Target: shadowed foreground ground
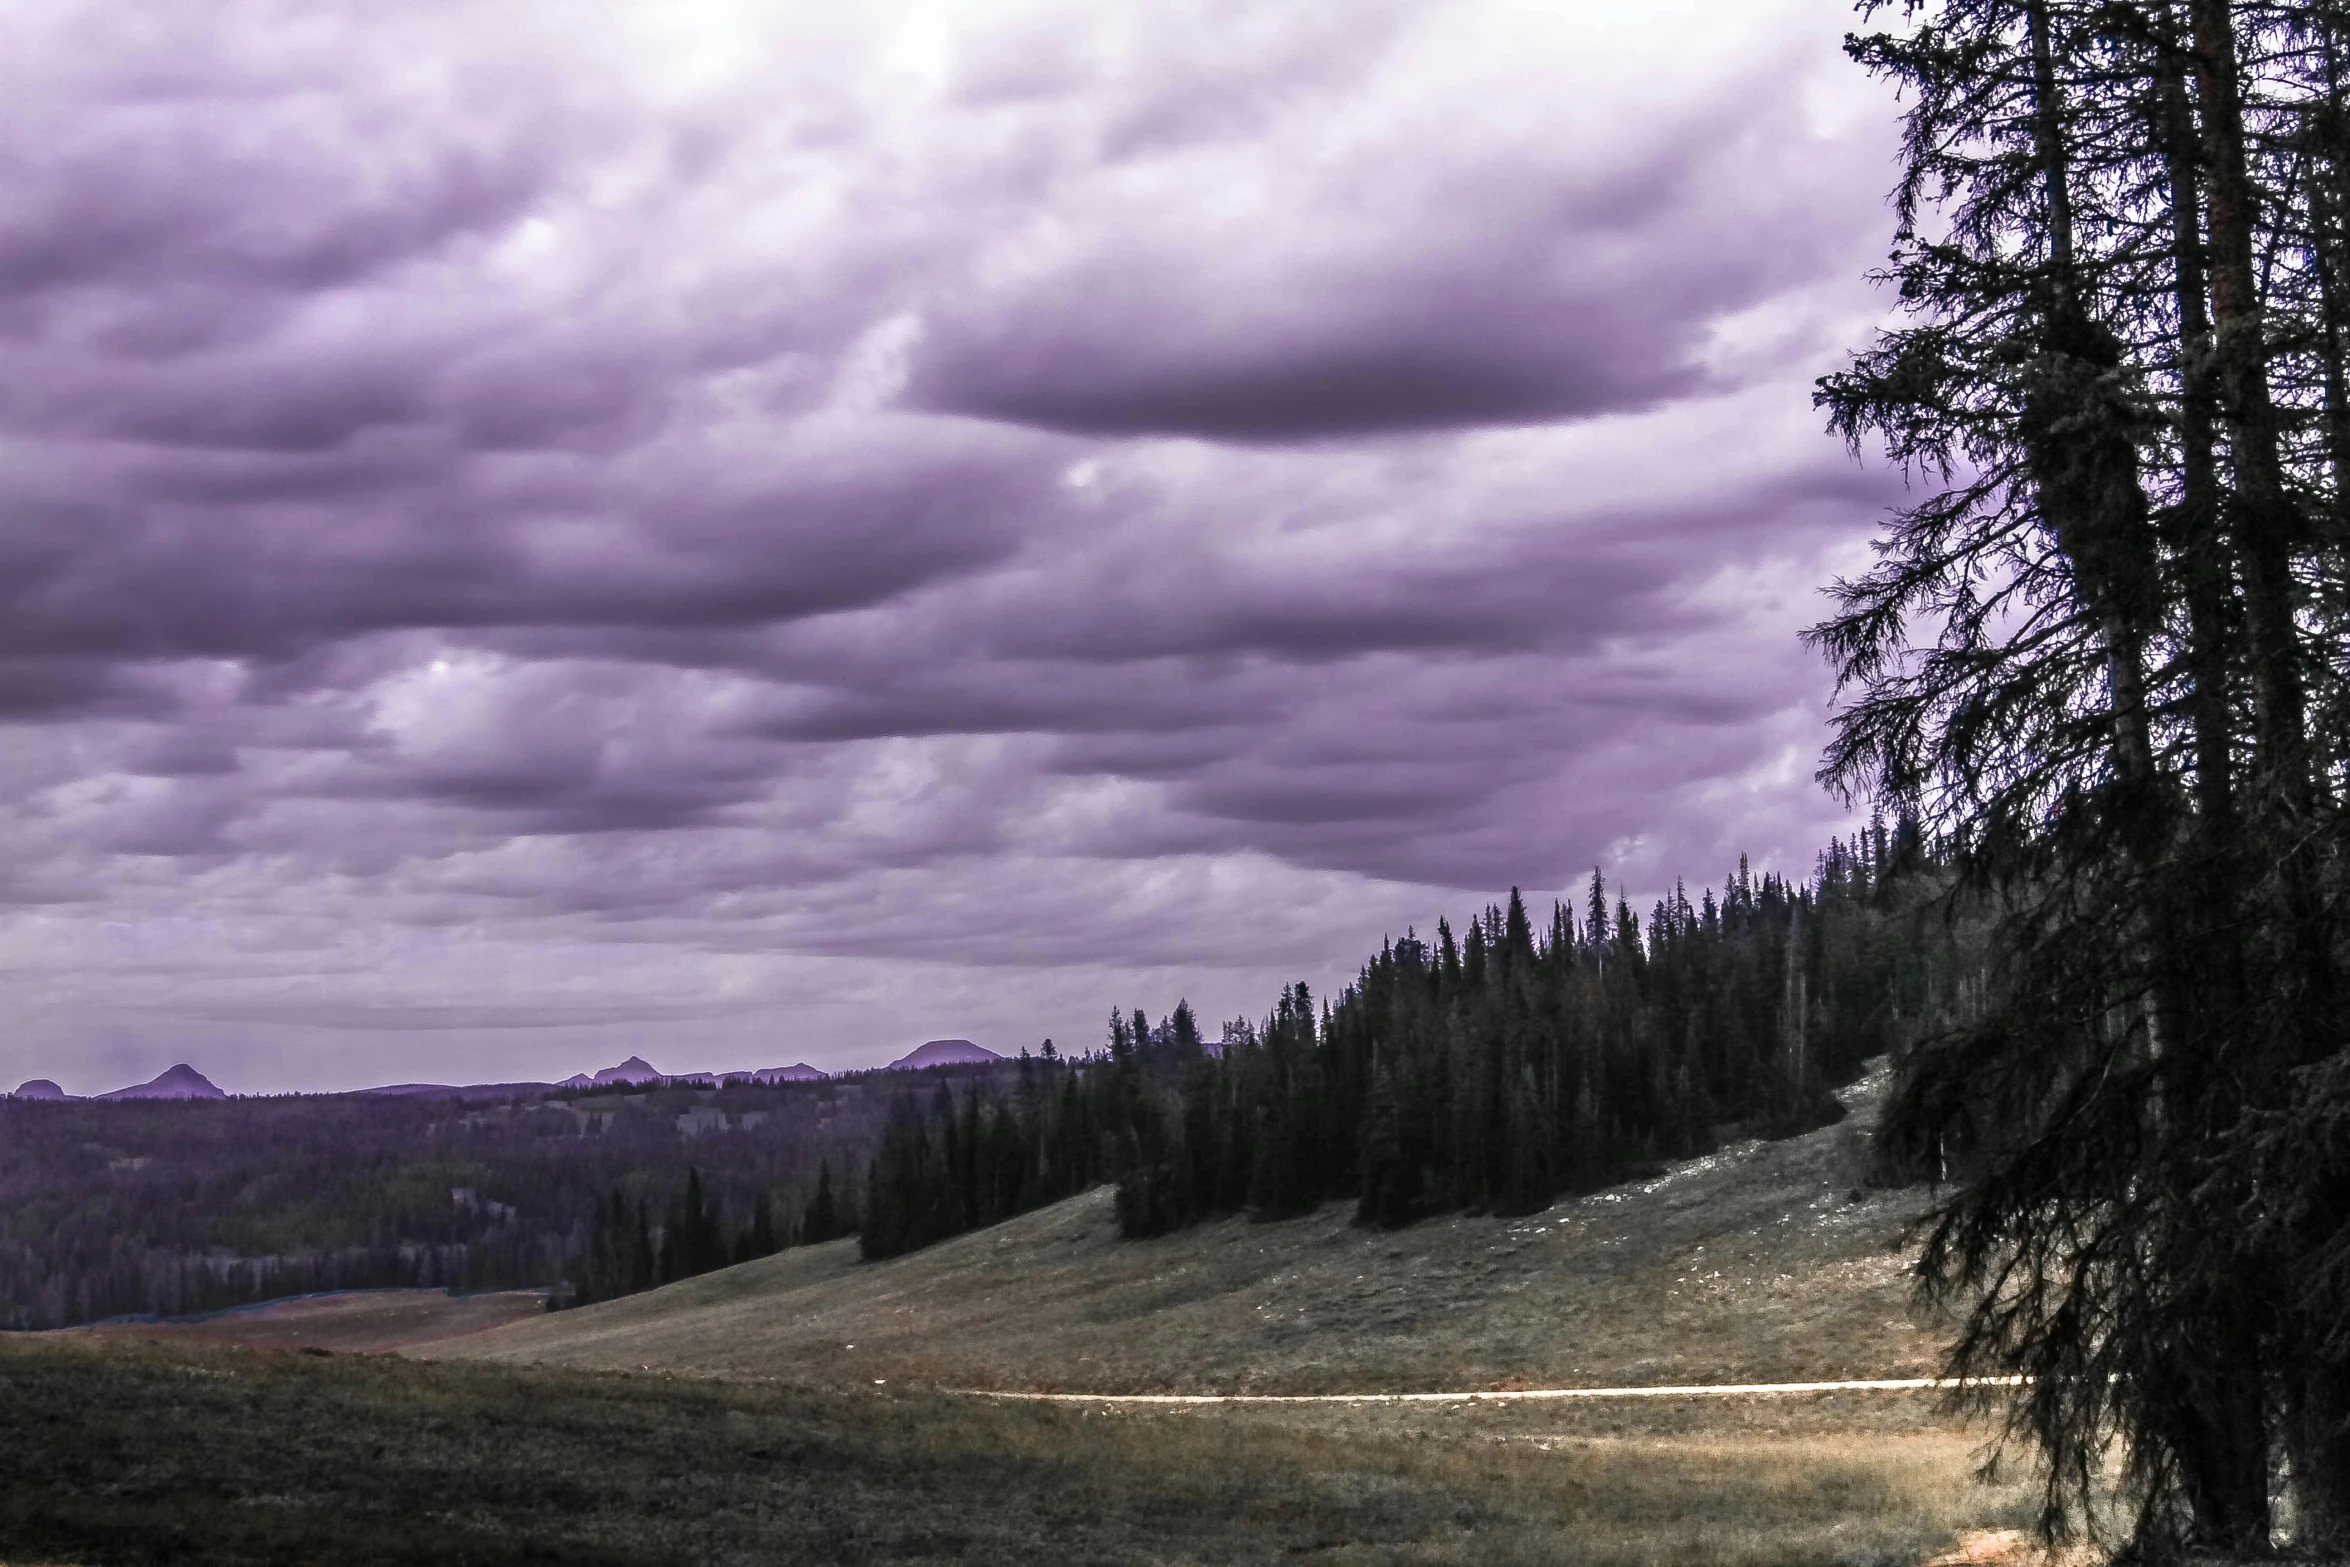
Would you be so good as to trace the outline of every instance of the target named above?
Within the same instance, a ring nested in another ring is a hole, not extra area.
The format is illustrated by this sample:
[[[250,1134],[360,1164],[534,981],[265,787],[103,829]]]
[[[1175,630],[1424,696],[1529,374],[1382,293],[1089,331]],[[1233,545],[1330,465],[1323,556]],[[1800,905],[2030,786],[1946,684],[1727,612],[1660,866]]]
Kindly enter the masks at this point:
[[[1478,1408],[1399,1419],[1362,1411],[1319,1423],[1177,1413],[1114,1415],[916,1394],[739,1386],[677,1379],[49,1337],[0,1345],[0,1557],[91,1563],[918,1562],[1911,1563],[1951,1545],[1962,1529],[2015,1522],[2018,1497],[1968,1480],[1969,1441],[1900,1399],[1605,1412]]]

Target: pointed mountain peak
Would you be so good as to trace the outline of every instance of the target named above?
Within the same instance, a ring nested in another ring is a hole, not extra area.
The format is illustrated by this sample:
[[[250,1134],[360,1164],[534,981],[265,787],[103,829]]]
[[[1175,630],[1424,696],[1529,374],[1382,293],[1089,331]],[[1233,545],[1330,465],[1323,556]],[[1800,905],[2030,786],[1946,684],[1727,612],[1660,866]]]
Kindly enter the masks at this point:
[[[165,1099],[218,1099],[226,1097],[225,1093],[190,1065],[180,1062],[148,1082],[97,1096],[101,1100]]]

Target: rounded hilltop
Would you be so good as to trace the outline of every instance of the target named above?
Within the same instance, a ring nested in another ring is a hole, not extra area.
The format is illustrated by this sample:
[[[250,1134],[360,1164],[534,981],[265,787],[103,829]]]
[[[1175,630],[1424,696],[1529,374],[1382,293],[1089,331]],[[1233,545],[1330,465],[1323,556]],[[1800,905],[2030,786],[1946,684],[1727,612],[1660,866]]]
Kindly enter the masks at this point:
[[[996,1063],[1004,1060],[1002,1056],[967,1039],[955,1038],[928,1041],[906,1055],[890,1063],[887,1070],[915,1070],[937,1066]]]

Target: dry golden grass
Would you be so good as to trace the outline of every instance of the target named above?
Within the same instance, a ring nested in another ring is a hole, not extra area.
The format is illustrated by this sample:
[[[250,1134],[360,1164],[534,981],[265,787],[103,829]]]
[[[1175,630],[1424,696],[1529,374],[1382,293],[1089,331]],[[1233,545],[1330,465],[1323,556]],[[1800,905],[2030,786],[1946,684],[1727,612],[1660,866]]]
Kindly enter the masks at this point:
[[[1235,1470],[1334,1481],[1353,1502],[1406,1495],[1444,1497],[1456,1526],[1409,1543],[1351,1541],[1346,1508],[1327,1509],[1308,1550],[1314,1560],[1337,1562],[1628,1564],[1915,1563],[1992,1526],[2015,1527],[2028,1512],[2028,1489],[1976,1478],[1977,1442],[1941,1421],[1923,1399],[1895,1399],[1890,1406],[1744,1408],[1728,1415],[1695,1399],[1633,1410],[1584,1407],[1562,1420],[1559,1411],[1495,1405],[1352,1409],[1054,1410],[1034,1427],[1009,1419],[1002,1431],[1009,1450],[1040,1455],[1078,1440],[1107,1474],[1141,1477],[1202,1509],[1214,1509]],[[1258,1518],[1295,1523],[1304,1492],[1284,1485]]]

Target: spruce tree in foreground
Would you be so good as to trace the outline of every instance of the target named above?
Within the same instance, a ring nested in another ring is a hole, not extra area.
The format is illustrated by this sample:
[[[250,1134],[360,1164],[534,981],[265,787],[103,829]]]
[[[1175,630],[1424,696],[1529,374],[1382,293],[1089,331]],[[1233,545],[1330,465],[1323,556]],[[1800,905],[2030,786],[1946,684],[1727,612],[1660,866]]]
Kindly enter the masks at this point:
[[[1839,669],[1843,695],[1824,779],[1920,817],[1997,918],[1994,959],[1969,1014],[1909,1055],[1885,1130],[1887,1149],[1926,1173],[1955,1176],[1919,1264],[1929,1290],[1965,1310],[1953,1371],[2025,1374],[2011,1426],[2050,1460],[2045,1525],[2060,1530],[2094,1492],[2109,1439],[2124,1443],[2140,1549],[2268,1550],[2271,1475],[2289,1475],[2300,1543],[2329,1550],[2350,1530],[2350,1158],[2341,1006],[2346,571],[2343,180],[2339,5],[2186,0],[1871,0],[1861,11],[1901,25],[1849,41],[1855,58],[1903,88],[1908,109],[1892,281],[1910,318],[1820,389],[1834,429],[1880,443],[1929,493],[1894,518],[1871,574],[1835,586],[1839,612],[1812,634]]]

